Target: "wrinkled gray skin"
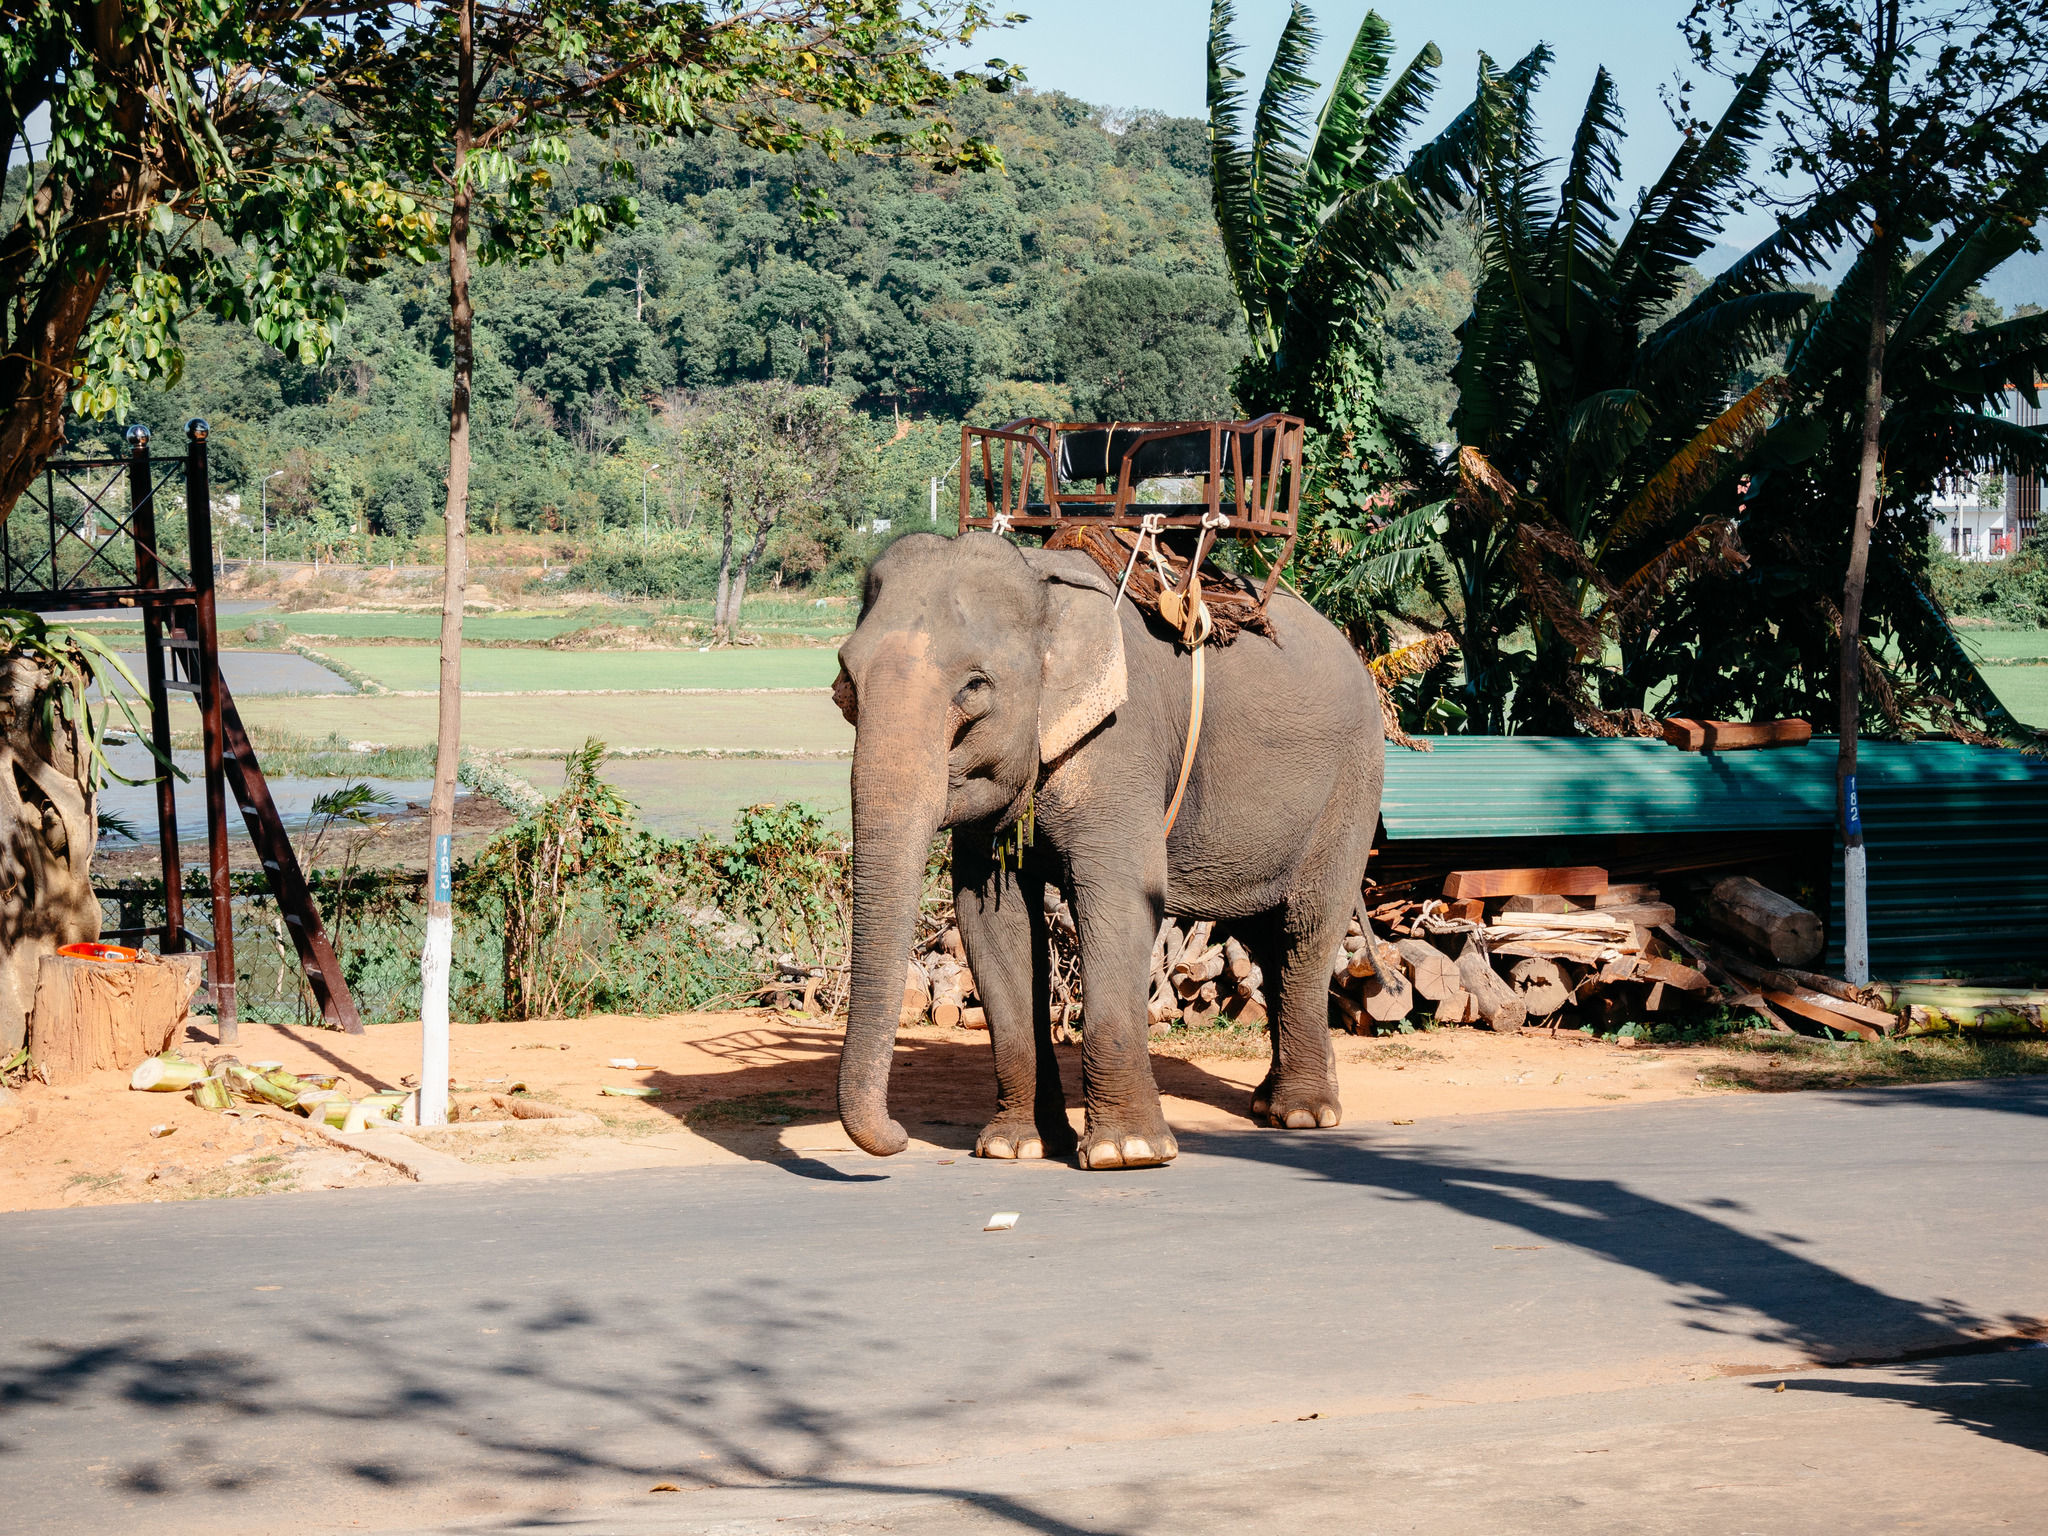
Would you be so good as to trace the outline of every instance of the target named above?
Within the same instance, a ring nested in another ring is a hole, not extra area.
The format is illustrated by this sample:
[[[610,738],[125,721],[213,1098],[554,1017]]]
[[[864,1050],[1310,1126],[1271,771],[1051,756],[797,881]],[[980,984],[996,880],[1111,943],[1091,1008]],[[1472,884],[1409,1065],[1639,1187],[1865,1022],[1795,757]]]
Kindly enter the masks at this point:
[[[1304,603],[1281,591],[1269,606],[1282,645],[1251,633],[1208,653],[1204,723],[1188,791],[1170,839],[1161,825],[1180,767],[1190,708],[1191,658],[1161,622],[1115,601],[1115,586],[1085,554],[1021,549],[985,532],[952,539],[919,534],[896,541],[869,571],[859,625],[843,647],[835,697],[857,731],[852,773],[854,856],[851,1002],[838,1091],[842,1123],[856,1144],[877,1156],[899,1152],[908,1138],[887,1108],[888,1076],[927,849],[938,828],[953,828],[957,918],[989,1022],[1000,1100],[976,1153],[1001,1159],[1072,1155],[1077,1149],[1051,1040],[1043,888],[1049,882],[1069,892],[1084,966],[1082,1166],[1097,1169],[1159,1164],[1176,1156],[1146,1051],[1150,960],[1164,915],[1228,920],[1263,969],[1275,1019],[1273,1064],[1251,1107],[1280,1127],[1333,1127],[1341,1120],[1327,1016],[1328,972],[1359,891],[1376,822],[1383,775],[1383,727],[1373,684],[1343,635]],[[1036,839],[1021,873],[995,867],[990,840],[1019,817],[1035,786]]]

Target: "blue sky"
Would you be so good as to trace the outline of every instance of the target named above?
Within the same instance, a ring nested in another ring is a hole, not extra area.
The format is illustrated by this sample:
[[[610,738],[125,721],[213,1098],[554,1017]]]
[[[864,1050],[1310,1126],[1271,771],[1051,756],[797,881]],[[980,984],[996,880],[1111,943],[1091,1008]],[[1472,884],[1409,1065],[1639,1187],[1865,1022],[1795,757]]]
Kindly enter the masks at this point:
[[[1318,79],[1330,80],[1368,7],[1390,23],[1401,63],[1432,40],[1444,55],[1435,107],[1424,133],[1440,127],[1467,103],[1480,50],[1504,65],[1544,40],[1556,54],[1537,102],[1547,143],[1560,151],[1583,108],[1597,68],[1604,64],[1616,80],[1628,130],[1618,200],[1625,206],[1660,171],[1679,142],[1657,92],[1691,63],[1678,31],[1687,0],[1578,0],[1571,4],[1494,0],[1324,0],[1311,5],[1324,37]],[[1116,108],[1152,108],[1183,116],[1205,116],[1205,50],[1209,0],[1007,0],[1032,18],[1027,24],[989,35],[974,50],[978,57],[1001,56],[1025,66],[1029,84]],[[1241,64],[1252,82],[1261,79],[1289,10],[1285,0],[1237,0],[1238,34],[1244,45]],[[2009,261],[1987,285],[1997,300],[2048,302],[2048,255]],[[1770,232],[1769,215],[1750,212],[1724,235],[1729,256]],[[1703,116],[1718,110],[1730,93],[1717,82],[1701,80],[1695,101]]]

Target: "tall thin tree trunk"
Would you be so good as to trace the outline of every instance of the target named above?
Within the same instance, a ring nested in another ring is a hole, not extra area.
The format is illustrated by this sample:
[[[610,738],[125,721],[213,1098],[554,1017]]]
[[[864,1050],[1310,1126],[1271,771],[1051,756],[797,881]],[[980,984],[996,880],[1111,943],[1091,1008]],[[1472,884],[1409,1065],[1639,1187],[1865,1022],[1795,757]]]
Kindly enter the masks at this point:
[[[1857,986],[1868,982],[1870,973],[1866,896],[1866,861],[1856,787],[1860,717],[1860,623],[1871,537],[1878,503],[1886,335],[1890,277],[1889,245],[1881,227],[1873,237],[1879,243],[1873,265],[1872,312],[1866,375],[1863,433],[1858,489],[1842,610],[1839,669],[1838,816],[1844,843],[1844,958],[1846,979]]]
[[[460,700],[463,603],[466,580],[466,526],[470,463],[470,417],[473,362],[473,313],[470,296],[469,247],[470,191],[464,178],[475,118],[474,0],[461,0],[459,15],[459,72],[449,247],[452,357],[452,389],[445,527],[444,599],[440,643],[438,726],[434,783],[429,807],[432,856],[426,936],[422,959],[422,1056],[417,1117],[422,1125],[446,1124],[449,1075],[449,987],[452,958],[452,821],[460,742]]]
[[[757,535],[748,551],[739,564],[726,605],[726,621],[729,639],[737,632],[745,593],[751,571],[763,554],[774,521],[771,517],[759,525]]]
[[[734,507],[729,492],[721,496],[721,541],[719,571],[713,619],[715,636],[724,639],[729,624],[728,603],[732,580]]]

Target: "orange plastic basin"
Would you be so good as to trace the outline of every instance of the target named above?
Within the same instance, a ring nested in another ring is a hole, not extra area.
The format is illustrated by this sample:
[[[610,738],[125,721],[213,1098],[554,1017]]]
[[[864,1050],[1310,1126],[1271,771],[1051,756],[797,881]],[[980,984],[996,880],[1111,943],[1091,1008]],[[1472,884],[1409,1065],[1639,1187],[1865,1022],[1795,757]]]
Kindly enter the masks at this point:
[[[107,962],[135,962],[139,957],[140,951],[125,946],[95,942],[83,942],[63,946],[58,949],[57,954],[67,957]]]

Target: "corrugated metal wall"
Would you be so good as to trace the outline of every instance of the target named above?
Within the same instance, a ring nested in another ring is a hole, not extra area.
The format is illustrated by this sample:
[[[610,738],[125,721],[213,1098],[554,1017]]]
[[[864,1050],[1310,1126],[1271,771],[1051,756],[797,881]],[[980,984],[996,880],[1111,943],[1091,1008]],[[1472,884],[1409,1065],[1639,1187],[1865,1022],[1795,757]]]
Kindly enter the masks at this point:
[[[1655,741],[1451,737],[1424,755],[1390,747],[1382,818],[1392,853],[1403,840],[1540,839],[1719,832],[1825,834],[1833,822],[1835,742],[1821,738],[1801,747],[1711,755],[1683,753]],[[1941,974],[1945,969],[1987,974],[2041,963],[2048,954],[2048,761],[2010,751],[1944,743],[1867,742],[1860,748],[1859,779],[1869,858],[1872,965],[1880,978]],[[1840,973],[1839,846],[1835,850],[1828,966]]]
[[[1868,921],[1873,974],[1890,980],[1956,971],[1988,976],[2048,964],[2048,762],[2009,751],[1943,743],[1868,743],[1859,748],[1859,789],[1869,869]],[[1843,913],[1837,877],[1829,923],[1828,968],[1840,974]]]

